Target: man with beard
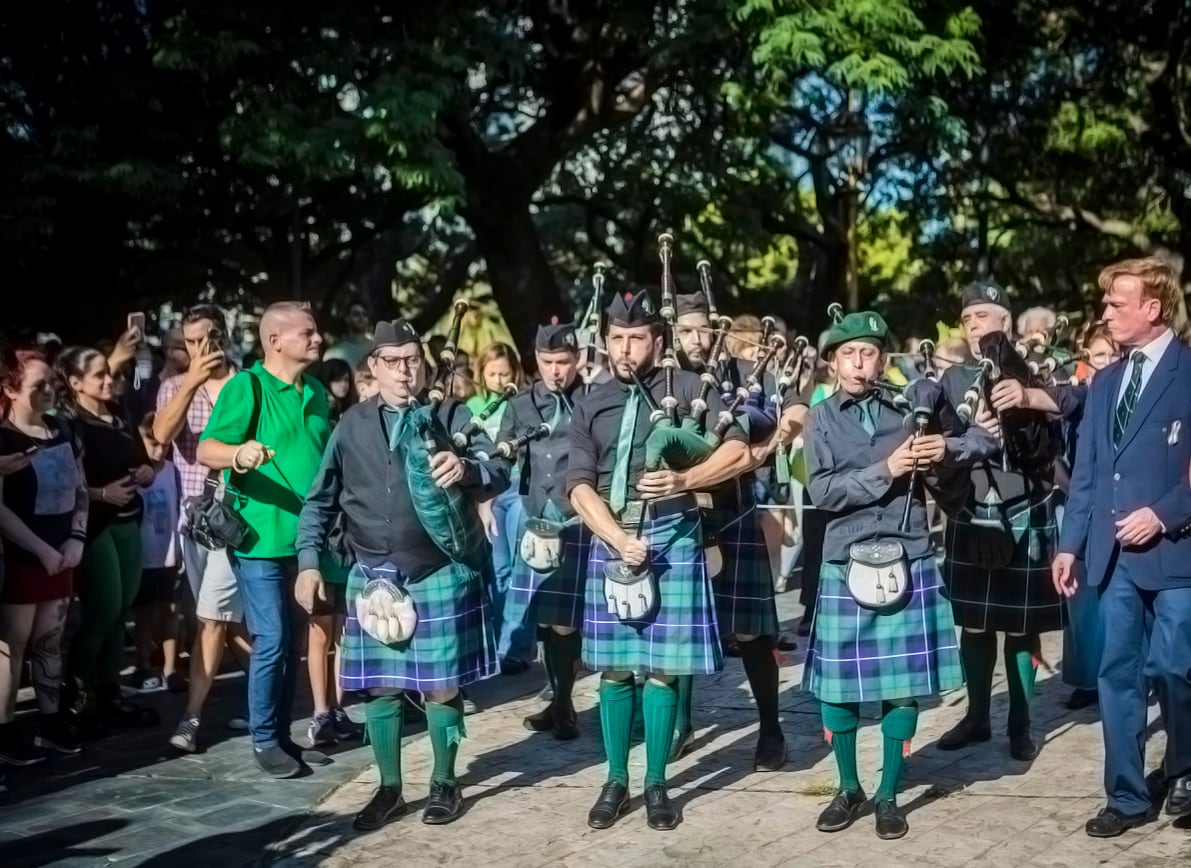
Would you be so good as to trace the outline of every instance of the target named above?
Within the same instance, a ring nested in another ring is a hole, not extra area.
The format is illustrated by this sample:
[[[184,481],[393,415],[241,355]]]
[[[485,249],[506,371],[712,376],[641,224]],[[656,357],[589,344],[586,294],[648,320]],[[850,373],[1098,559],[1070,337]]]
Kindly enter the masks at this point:
[[[609,776],[587,819],[591,828],[608,829],[629,806],[628,761],[634,702],[633,670],[649,673],[642,696],[647,762],[645,797],[648,826],[658,830],[674,829],[679,818],[667,795],[665,771],[677,710],[677,678],[719,671],[723,662],[713,594],[703,551],[700,511],[692,492],[711,489],[743,472],[751,461],[744,432],[734,423],[722,443],[701,461],[683,469],[646,470],[647,452],[658,443],[651,438],[650,407],[673,397],[680,415],[688,415],[701,386],[697,376],[683,371],[673,372],[673,395],[666,395],[667,374],[655,364],[663,345],[663,324],[648,290],[615,295],[606,315],[606,346],[615,377],[578,399],[574,410],[567,486],[572,505],[593,534],[588,568],[582,645],[584,665],[600,673],[600,716]],[[718,395],[709,395],[709,411],[713,416],[725,408]]]
[[[425,717],[435,762],[422,822],[436,826],[454,821],[462,811],[462,797],[455,771],[456,753],[465,731],[461,687],[494,674],[497,667],[491,612],[481,573],[490,555],[473,502],[491,499],[508,485],[508,468],[481,430],[462,455],[438,445],[468,427],[470,417],[459,402],[447,397],[436,409],[425,405],[426,365],[418,335],[405,320],[377,325],[370,360],[380,394],[347,410],[335,430],[303,509],[297,547],[300,567],[295,596],[308,613],[326,594],[318,560],[338,513],[354,563],[348,578],[349,611],[341,648],[340,681],[343,689],[366,693],[366,723],[381,783],[354,821],[356,830],[374,830],[406,811],[402,796],[401,749],[404,724],[402,691],[416,691],[425,696]],[[389,624],[379,628],[368,614],[379,595],[411,603],[416,620],[411,633],[392,634]]]
[[[502,418],[499,442],[508,442],[532,429],[541,432],[518,450],[520,490],[526,516],[508,593],[512,610],[524,612],[525,625],[536,625],[553,700],[545,709],[524,719],[525,728],[537,732],[551,731],[560,740],[571,740],[579,735],[571,696],[580,649],[584,581],[590,536],[566,496],[571,417],[580,382],[578,375],[579,349],[574,325],[555,320],[539,327],[534,346],[539,379],[513,398]]]
[[[1004,655],[1010,700],[1007,727],[1011,757],[1021,761],[1032,761],[1040,750],[1030,731],[1030,704],[1040,652],[1040,633],[1063,629],[1064,604],[1050,581],[1049,565],[1057,538],[1054,464],[1062,444],[1055,416],[1023,407],[1021,384],[1007,377],[986,390],[989,399],[981,398],[972,422],[1001,440],[999,453],[973,466],[966,504],[947,523],[944,573],[957,624],[962,628],[960,646],[968,692],[968,708],[963,719],[939,739],[939,749],[953,750],[991,739],[990,702],[998,632],[1005,632]],[[961,321],[973,358],[980,360],[998,332],[1009,337],[1013,322],[1005,289],[987,280],[970,284],[963,293]],[[957,407],[979,375],[979,368],[970,364],[952,366],[940,380],[949,401]],[[1017,409],[1014,425],[1037,425],[1029,454],[1012,448],[1005,459],[1005,442],[1017,434],[1001,428],[1002,413]]]
[[[737,644],[758,711],[760,727],[754,762],[754,771],[776,771],[786,763],[786,743],[780,726],[778,698],[779,674],[775,648],[779,630],[770,555],[759,526],[752,471],[767,459],[774,425],[773,410],[766,397],[774,392],[768,373],[762,379],[769,385],[753,403],[754,419],[764,419],[769,431],[747,424],[747,414],[741,413],[754,452],[748,470],[710,490],[711,508],[704,511],[704,532],[718,542],[722,555],[722,569],[712,583],[721,635],[732,637]],[[715,360],[708,358],[712,348],[711,324],[706,297],[701,293],[679,295],[676,299],[676,335],[684,368],[699,375],[711,368],[717,382],[720,374],[735,386],[745,385],[754,364],[730,358],[722,371],[715,370]],[[685,676],[678,678],[678,711],[670,758],[673,762],[687,753],[693,742],[693,677]],[[715,425],[715,415],[709,410],[703,422],[709,427]],[[718,381],[709,393],[720,392]]]

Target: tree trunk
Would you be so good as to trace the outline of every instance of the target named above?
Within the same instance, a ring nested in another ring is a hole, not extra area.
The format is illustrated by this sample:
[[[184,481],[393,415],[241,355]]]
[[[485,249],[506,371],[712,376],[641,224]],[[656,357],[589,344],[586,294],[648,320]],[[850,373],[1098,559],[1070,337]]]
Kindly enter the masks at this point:
[[[563,321],[571,318],[556,281],[542,250],[537,230],[527,205],[495,202],[490,197],[472,194],[473,204],[468,209],[467,217],[475,235],[480,255],[484,258],[494,297],[504,317],[523,360],[531,360],[537,325],[556,315]]]

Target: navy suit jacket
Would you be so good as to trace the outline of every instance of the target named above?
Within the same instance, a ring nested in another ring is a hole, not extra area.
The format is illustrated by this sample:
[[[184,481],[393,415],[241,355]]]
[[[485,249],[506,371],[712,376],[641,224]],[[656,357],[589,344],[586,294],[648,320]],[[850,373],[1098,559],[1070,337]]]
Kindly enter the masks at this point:
[[[1139,508],[1151,507],[1167,530],[1143,546],[1125,547],[1120,554],[1135,585],[1150,590],[1191,585],[1191,360],[1191,350],[1176,339],[1168,346],[1143,391],[1117,448],[1112,443],[1113,421],[1122,380],[1131,362],[1126,358],[1104,369],[1093,378],[1078,436],[1079,445],[1058,551],[1084,557],[1088,584],[1096,586],[1106,579],[1118,548],[1115,523]]]

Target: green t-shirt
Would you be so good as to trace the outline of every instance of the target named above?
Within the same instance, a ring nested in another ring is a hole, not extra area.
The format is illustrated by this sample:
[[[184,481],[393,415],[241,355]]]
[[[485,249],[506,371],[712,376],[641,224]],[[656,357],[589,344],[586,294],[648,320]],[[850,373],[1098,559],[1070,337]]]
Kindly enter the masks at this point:
[[[317,473],[330,432],[327,397],[322,385],[312,377],[300,377],[301,390],[276,378],[258,361],[250,370],[237,373],[222,389],[201,439],[236,445],[253,439],[276,451],[272,460],[233,482],[240,491],[240,512],[253,532],[237,554],[254,558],[276,558],[294,556],[298,522],[304,499]],[[254,374],[260,380],[261,406],[256,434],[249,430],[254,403],[251,378]]]

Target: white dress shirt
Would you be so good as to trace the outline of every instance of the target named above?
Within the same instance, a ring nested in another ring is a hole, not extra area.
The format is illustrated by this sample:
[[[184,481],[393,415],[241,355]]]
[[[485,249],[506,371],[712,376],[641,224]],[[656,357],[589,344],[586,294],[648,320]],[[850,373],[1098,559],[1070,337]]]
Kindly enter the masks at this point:
[[[1116,405],[1122,400],[1131,378],[1134,363],[1131,357],[1132,353],[1139,349],[1145,356],[1145,361],[1142,367],[1141,381],[1138,397],[1143,393],[1159,362],[1174,339],[1174,333],[1168,327],[1160,336],[1144,346],[1135,348],[1130,351],[1130,358],[1126,358],[1124,374],[1118,392]]]

